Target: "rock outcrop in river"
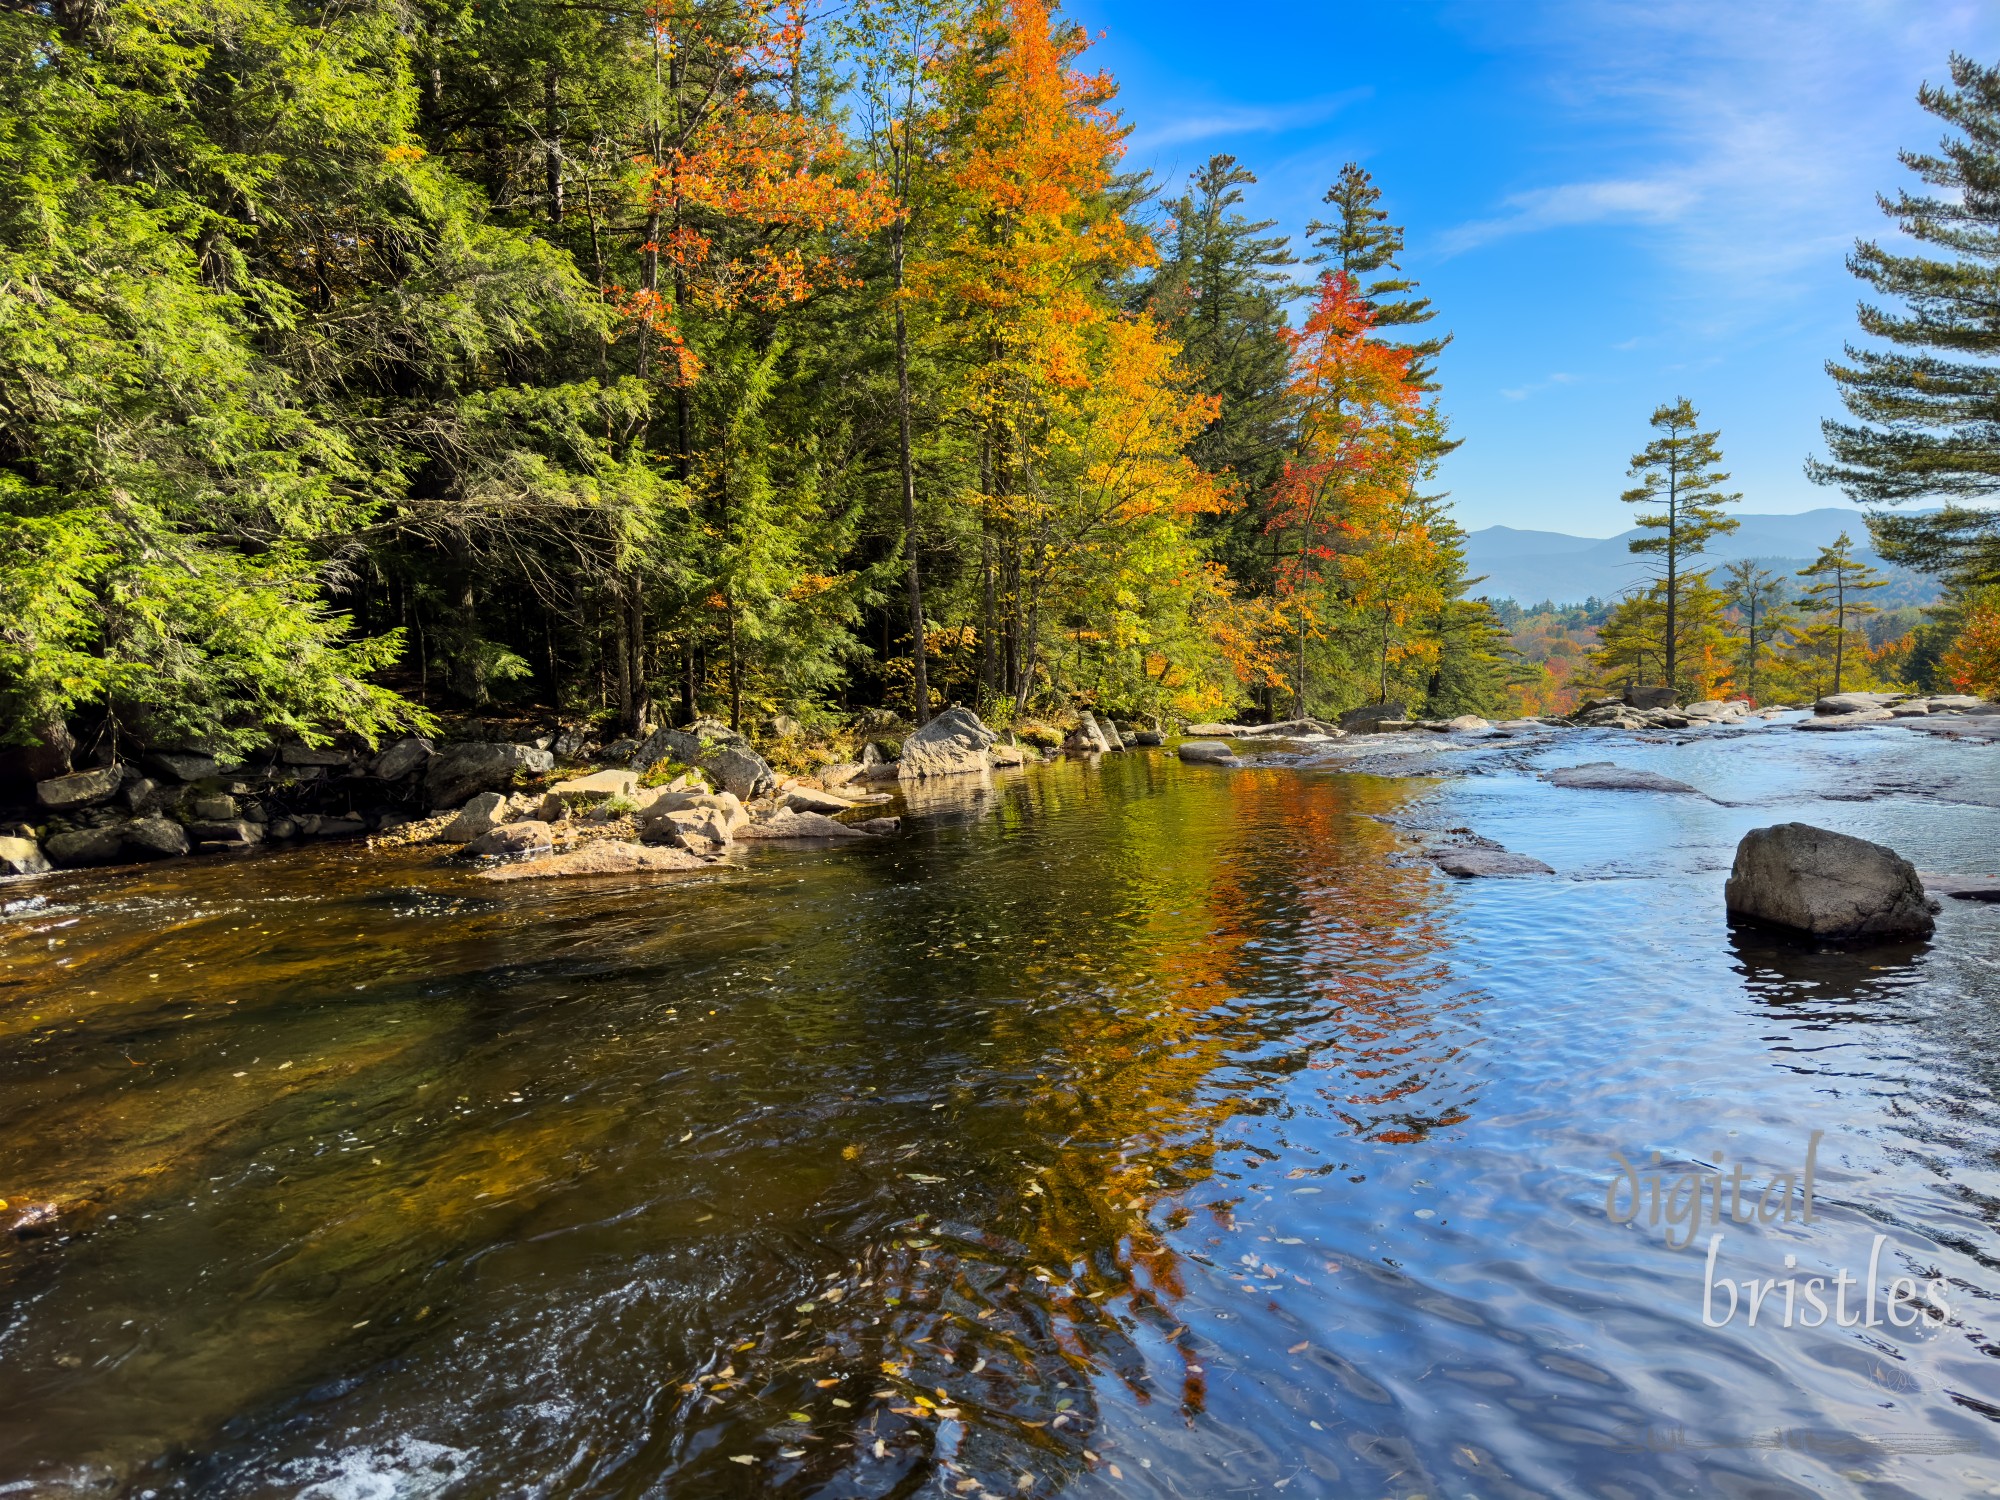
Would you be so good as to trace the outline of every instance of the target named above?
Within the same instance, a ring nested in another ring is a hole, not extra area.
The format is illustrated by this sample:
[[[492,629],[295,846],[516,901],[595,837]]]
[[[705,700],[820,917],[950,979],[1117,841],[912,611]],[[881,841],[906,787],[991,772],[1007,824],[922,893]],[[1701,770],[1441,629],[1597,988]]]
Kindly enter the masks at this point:
[[[1933,911],[1915,867],[1886,846],[1797,822],[1752,830],[1741,839],[1725,890],[1725,905],[1732,918],[1751,920],[1824,939],[1843,941],[1890,941],[1929,938],[1935,927]]]

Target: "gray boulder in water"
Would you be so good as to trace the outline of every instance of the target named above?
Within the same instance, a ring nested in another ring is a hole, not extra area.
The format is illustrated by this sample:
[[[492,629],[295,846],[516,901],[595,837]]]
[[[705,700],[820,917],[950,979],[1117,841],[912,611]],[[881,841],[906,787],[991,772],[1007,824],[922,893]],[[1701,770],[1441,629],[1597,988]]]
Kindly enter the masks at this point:
[[[1204,764],[1233,765],[1238,761],[1230,746],[1225,742],[1213,740],[1186,740],[1178,746],[1178,757],[1185,762]]]
[[[1702,795],[1696,788],[1684,782],[1653,772],[1619,766],[1610,762],[1598,762],[1556,769],[1549,774],[1550,783],[1561,787],[1598,790],[1641,791]]]
[[[1929,937],[1934,929],[1933,910],[1916,869],[1891,849],[1865,840],[1799,823],[1789,823],[1749,831],[1740,841],[1724,894],[1730,918],[1754,921],[1830,940],[1903,940]]]
[[[987,772],[990,767],[987,751],[999,738],[970,708],[952,706],[944,710],[904,740],[898,769],[900,779],[924,779],[934,777]]]

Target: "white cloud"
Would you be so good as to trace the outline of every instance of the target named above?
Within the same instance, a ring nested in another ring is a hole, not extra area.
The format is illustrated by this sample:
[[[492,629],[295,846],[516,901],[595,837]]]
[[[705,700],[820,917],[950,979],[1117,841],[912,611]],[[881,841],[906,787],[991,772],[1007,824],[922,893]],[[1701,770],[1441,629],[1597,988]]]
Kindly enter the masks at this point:
[[[1140,129],[1127,141],[1127,156],[1140,157],[1169,147],[1241,134],[1279,134],[1319,124],[1356,102],[1369,96],[1372,91],[1361,87],[1318,99],[1276,106],[1223,105]]]
[[[1566,372],[1555,372],[1540,381],[1517,387],[1502,389],[1500,395],[1510,401],[1523,401],[1550,389],[1577,383],[1580,377]]]
[[[1518,189],[1440,237],[1445,254],[1463,254],[1511,237],[1588,224],[1650,225],[1660,254],[1702,291],[1756,298],[1783,295],[1807,267],[1835,266],[1852,239],[1889,231],[1873,197],[1903,179],[1895,148],[1928,145],[1943,129],[1913,102],[1918,81],[1943,79],[1952,48],[1987,55],[2000,45],[2000,9],[1972,0],[1929,0],[1918,6],[1875,0],[1666,0],[1641,7],[1618,0],[1568,0],[1531,13],[1515,7],[1467,7],[1459,19],[1498,51],[1519,53],[1571,125],[1572,154],[1595,171],[1564,181],[1559,150],[1550,182]],[[1626,170],[1604,174],[1607,154]]]

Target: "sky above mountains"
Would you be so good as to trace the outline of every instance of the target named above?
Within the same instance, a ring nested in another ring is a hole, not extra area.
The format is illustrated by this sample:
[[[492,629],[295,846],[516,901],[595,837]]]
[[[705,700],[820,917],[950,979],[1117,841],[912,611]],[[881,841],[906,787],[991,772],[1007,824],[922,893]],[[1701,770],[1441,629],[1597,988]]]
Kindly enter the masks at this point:
[[[1128,159],[1173,190],[1213,152],[1231,152],[1260,176],[1249,208],[1299,235],[1343,161],[1366,165],[1409,238],[1404,270],[1420,279],[1456,339],[1440,364],[1446,409],[1463,444],[1442,475],[1465,526],[1511,525],[1609,537],[1632,523],[1618,497],[1654,406],[1685,393],[1720,434],[1745,511],[1790,512],[1847,502],[1807,482],[1801,467],[1838,400],[1822,366],[1852,337],[1859,286],[1842,264],[1853,239],[1890,233],[1874,197],[1915,181],[1895,160],[1898,149],[1932,147],[1942,127],[1914,102],[1919,83],[1944,80],[1953,49],[1987,60],[2000,53],[2000,4],[1977,0],[1662,0],[1642,6],[1603,0],[1266,3],[1225,8],[1179,0],[1078,0],[1067,9],[1103,36],[1090,56],[1117,77],[1132,133]]]

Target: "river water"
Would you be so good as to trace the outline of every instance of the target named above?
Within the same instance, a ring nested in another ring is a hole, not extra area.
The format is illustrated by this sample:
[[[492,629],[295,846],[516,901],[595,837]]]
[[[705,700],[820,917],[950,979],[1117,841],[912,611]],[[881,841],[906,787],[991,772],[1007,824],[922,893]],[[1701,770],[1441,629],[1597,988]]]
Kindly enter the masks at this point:
[[[2000,1494],[2000,907],[1948,900],[1931,945],[1859,954],[1799,953],[1727,929],[1719,889],[1742,831],[1795,818],[1888,841],[1925,869],[1990,874],[2000,865],[2000,749],[1886,729],[1811,736],[1779,728],[1647,742],[1605,731],[1481,743],[1435,757],[1445,777],[1368,776],[1283,755],[1231,772],[1144,752],[1036,769],[914,808],[897,839],[829,851],[771,851],[695,877],[491,884],[417,854],[332,846],[0,889],[0,1197],[61,1206],[52,1234],[0,1241],[0,1495],[413,1496],[1944,1496]],[[1548,861],[1555,877],[1456,882],[1415,855],[1411,838],[1458,826]],[[1554,789],[1537,769],[1602,758],[1680,776],[1714,798]],[[1720,1223],[1629,1211],[1661,1184],[1668,1210],[1744,1163],[1740,1194],[1707,1192]],[[1755,1325],[1721,1281],[1776,1282]],[[1886,1293],[1902,1275],[1948,1310],[1927,1319]],[[1802,1286],[1856,1284],[1815,1328]]]

